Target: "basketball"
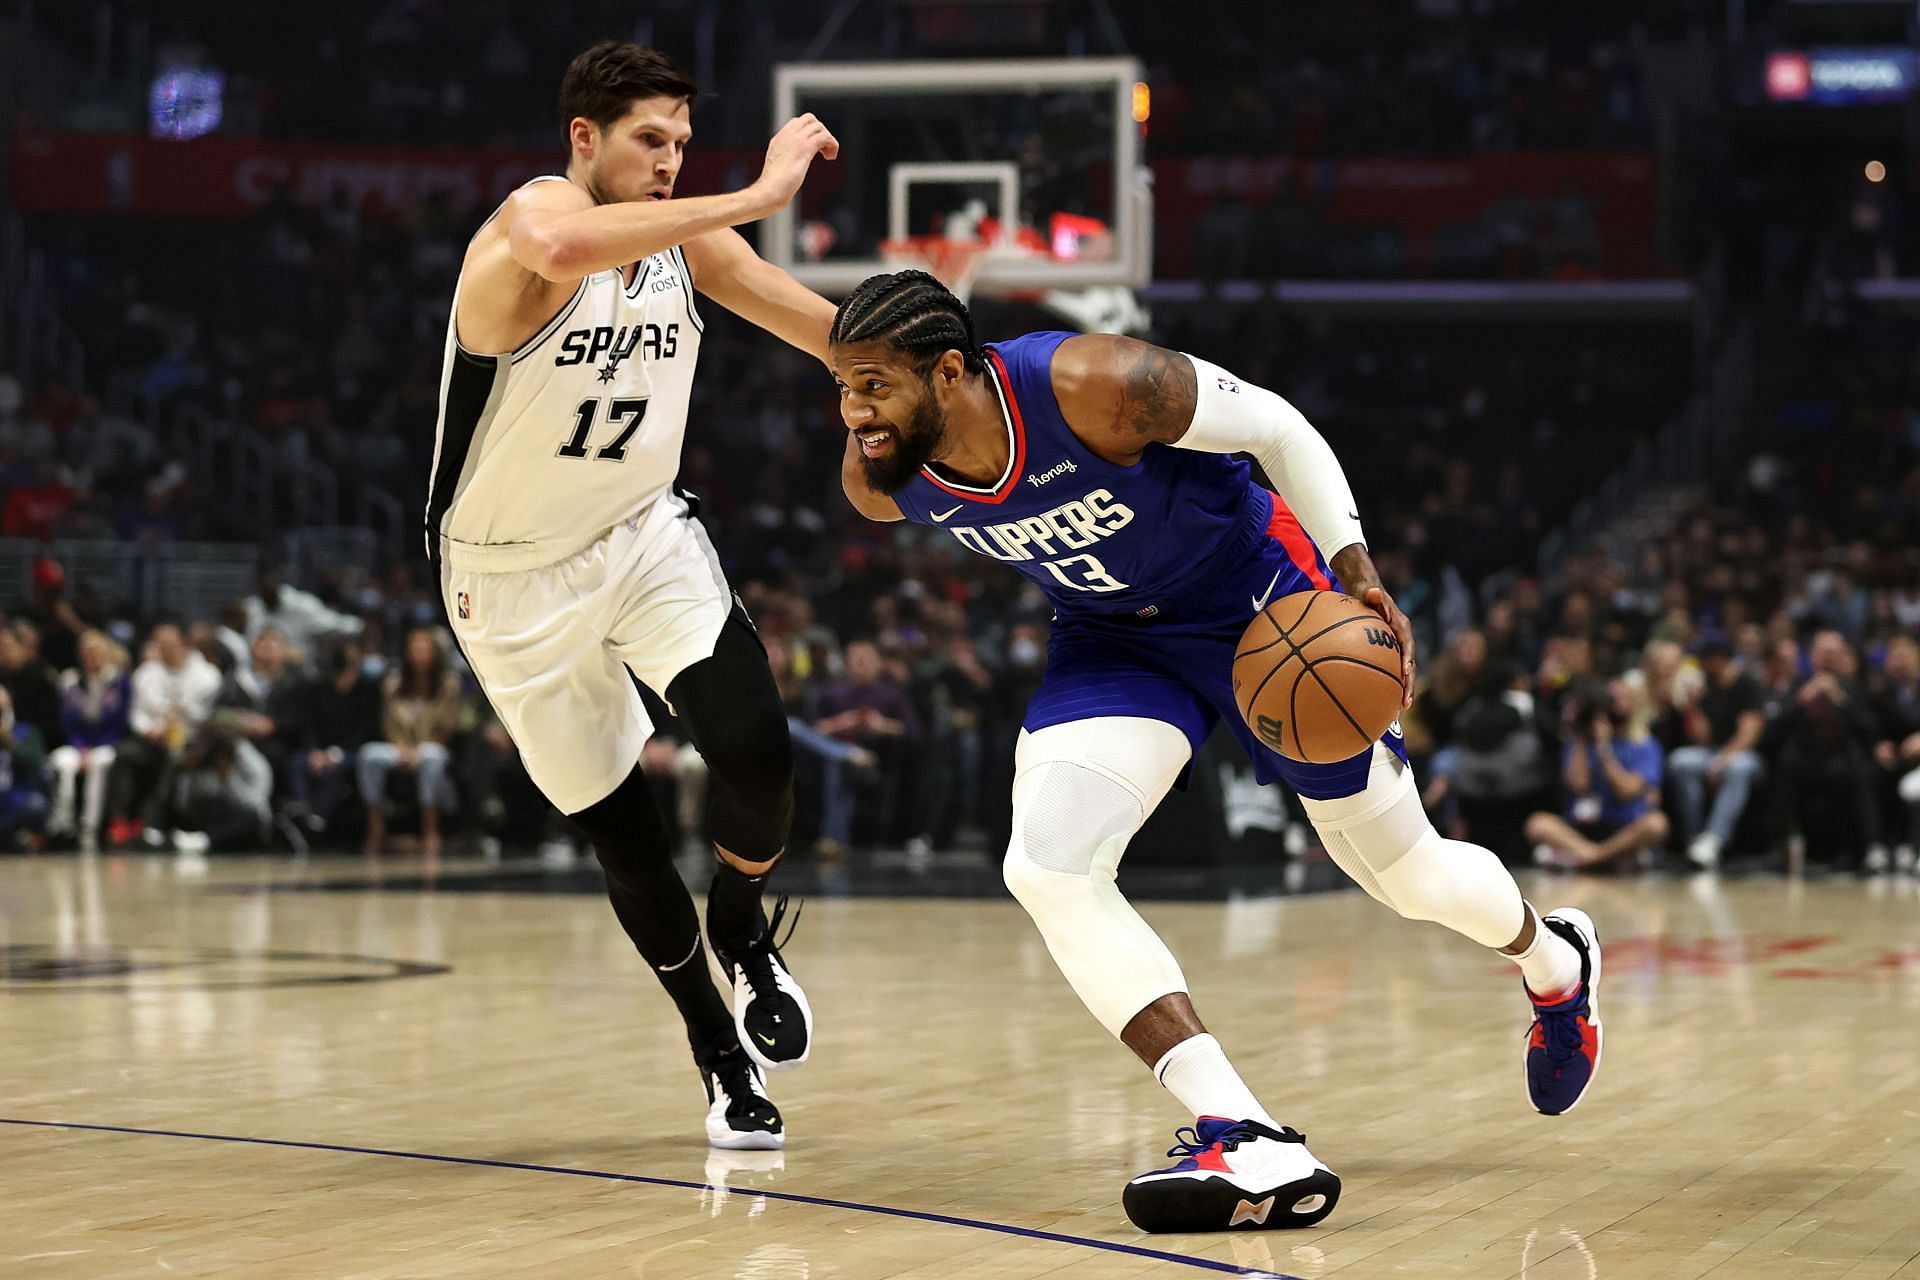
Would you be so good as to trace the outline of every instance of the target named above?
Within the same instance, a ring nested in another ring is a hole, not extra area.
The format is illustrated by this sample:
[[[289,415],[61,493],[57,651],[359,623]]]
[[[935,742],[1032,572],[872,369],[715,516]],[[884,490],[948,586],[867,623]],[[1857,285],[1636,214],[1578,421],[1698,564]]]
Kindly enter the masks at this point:
[[[1379,615],[1351,596],[1329,590],[1292,594],[1270,604],[1249,624],[1236,650],[1232,670],[1234,698],[1242,716],[1261,741],[1288,758],[1305,763],[1332,763],[1352,758],[1385,733],[1398,716],[1402,705],[1401,647],[1391,628]]]

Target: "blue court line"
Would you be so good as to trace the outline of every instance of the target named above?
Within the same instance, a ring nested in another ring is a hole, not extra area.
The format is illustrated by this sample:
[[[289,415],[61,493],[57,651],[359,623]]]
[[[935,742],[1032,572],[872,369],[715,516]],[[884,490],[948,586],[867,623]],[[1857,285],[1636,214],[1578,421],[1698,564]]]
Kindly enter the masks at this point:
[[[497,1160],[326,1143],[72,1122],[57,1122],[0,1117],[1,1125],[176,1138],[350,1154],[552,1174],[689,1190],[723,1190],[705,1183],[650,1176]],[[727,1187],[726,1193],[820,1207],[841,1209],[973,1229],[1135,1256],[1214,1272],[1272,1280],[1298,1280],[1302,1278],[1199,1257],[980,1220],[800,1194]]]

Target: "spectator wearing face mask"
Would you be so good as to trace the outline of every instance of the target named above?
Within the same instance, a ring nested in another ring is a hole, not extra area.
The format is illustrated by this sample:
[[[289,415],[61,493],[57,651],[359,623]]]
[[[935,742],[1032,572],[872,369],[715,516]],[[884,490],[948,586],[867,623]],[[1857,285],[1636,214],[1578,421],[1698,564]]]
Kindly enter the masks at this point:
[[[367,809],[366,853],[382,852],[386,839],[385,803],[388,780],[395,772],[413,777],[420,811],[422,851],[432,857],[441,851],[440,817],[455,801],[447,746],[460,724],[463,710],[459,677],[449,669],[445,651],[434,631],[418,627],[408,633],[401,667],[388,675],[384,685],[383,739],[362,746],[355,761],[361,797]]]

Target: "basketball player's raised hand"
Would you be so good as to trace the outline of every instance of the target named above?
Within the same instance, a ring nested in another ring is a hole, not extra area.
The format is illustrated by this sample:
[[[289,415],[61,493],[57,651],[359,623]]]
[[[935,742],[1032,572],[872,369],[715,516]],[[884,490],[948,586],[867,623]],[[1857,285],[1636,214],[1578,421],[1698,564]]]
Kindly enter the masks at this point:
[[[791,119],[770,141],[762,175],[756,183],[772,202],[772,211],[785,207],[796,195],[815,157],[820,156],[830,160],[838,156],[839,145],[837,139],[812,113]]]

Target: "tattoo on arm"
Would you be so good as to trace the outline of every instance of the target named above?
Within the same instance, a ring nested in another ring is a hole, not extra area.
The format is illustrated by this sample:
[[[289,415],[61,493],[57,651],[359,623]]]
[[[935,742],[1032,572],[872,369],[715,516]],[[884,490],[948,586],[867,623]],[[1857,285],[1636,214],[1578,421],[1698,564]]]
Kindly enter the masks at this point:
[[[1122,378],[1114,428],[1117,434],[1136,438],[1143,443],[1148,441],[1177,442],[1191,423],[1197,400],[1197,383],[1193,363],[1181,354],[1148,343],[1130,343],[1136,349]]]

